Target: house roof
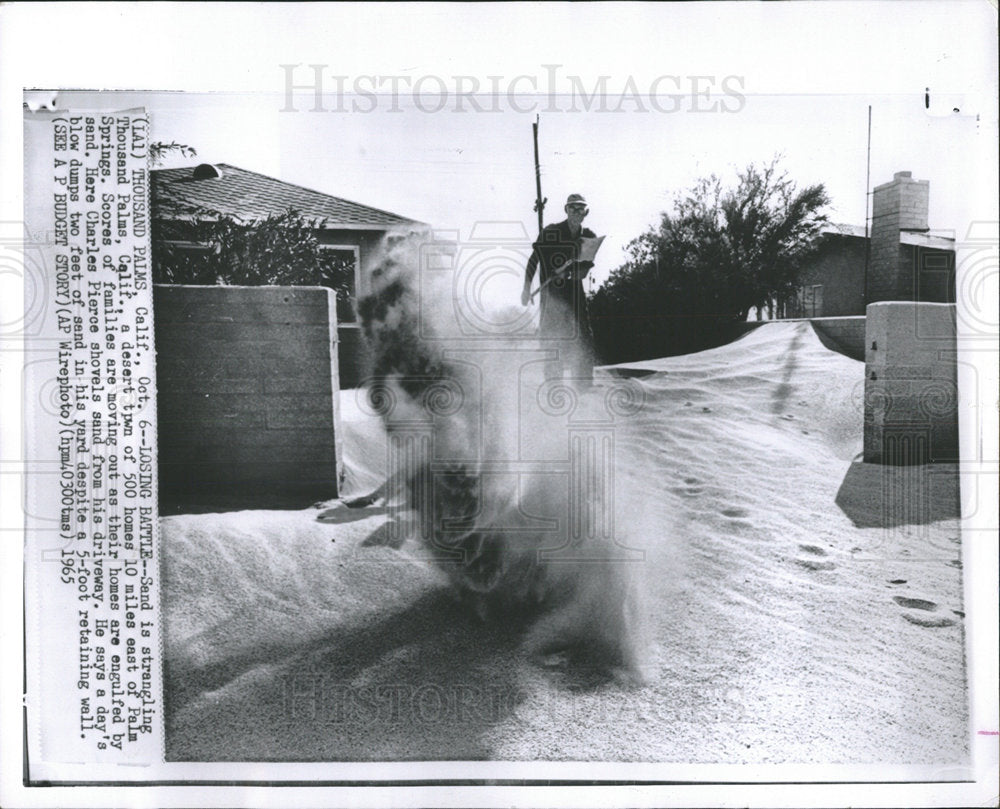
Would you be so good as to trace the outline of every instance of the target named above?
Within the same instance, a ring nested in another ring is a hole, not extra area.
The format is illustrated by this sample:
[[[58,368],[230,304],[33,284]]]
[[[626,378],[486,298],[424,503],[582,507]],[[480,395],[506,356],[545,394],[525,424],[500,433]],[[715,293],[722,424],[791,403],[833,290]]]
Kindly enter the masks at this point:
[[[955,251],[955,242],[954,238],[928,232],[901,230],[899,236],[899,243],[939,249]],[[866,230],[864,226],[836,223],[831,223],[820,231],[825,235],[856,237],[862,239],[866,238]]]
[[[214,211],[245,221],[262,219],[272,215],[281,215],[292,207],[308,220],[324,220],[323,229],[364,229],[384,230],[399,226],[426,225],[420,221],[313,190],[228,164],[220,165],[151,170],[152,189],[160,205],[159,218],[174,219],[192,219],[191,207]]]
[[[909,231],[900,231],[900,243],[944,250],[955,251],[955,239],[925,232]]]
[[[845,236],[862,238],[866,238],[866,228],[863,226],[840,223],[830,223],[822,229],[821,233],[838,236]]]

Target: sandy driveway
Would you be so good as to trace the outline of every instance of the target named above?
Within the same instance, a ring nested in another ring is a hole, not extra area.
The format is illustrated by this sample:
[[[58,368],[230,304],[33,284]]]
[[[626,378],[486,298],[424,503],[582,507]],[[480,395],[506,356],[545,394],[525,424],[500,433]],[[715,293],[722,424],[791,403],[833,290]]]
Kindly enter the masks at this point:
[[[315,510],[186,515],[162,519],[168,760],[587,760],[710,763],[877,763],[956,765],[967,761],[967,725],[956,470],[952,466],[893,470],[861,464],[863,364],[824,349],[807,323],[773,323],[733,344],[699,354],[630,365],[644,389],[645,406],[616,437],[623,463],[619,483],[630,493],[633,523],[640,527],[653,674],[650,685],[630,690],[580,669],[540,669],[523,658],[518,625],[483,625],[456,606],[438,574],[407,552],[364,544],[387,520],[385,509],[344,510],[339,522],[317,523]],[[358,491],[377,480],[384,455],[379,424],[345,405],[346,458]]]

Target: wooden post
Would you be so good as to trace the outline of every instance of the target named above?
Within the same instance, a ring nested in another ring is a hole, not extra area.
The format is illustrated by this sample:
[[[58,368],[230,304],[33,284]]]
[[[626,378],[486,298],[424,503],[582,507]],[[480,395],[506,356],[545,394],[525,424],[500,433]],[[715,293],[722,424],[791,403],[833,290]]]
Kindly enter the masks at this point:
[[[536,114],[536,121],[532,124],[533,130],[535,172],[536,186],[536,199],[534,205],[534,209],[537,213],[539,237],[543,229],[543,212],[547,199],[542,197],[540,174],[538,139],[539,120]]]

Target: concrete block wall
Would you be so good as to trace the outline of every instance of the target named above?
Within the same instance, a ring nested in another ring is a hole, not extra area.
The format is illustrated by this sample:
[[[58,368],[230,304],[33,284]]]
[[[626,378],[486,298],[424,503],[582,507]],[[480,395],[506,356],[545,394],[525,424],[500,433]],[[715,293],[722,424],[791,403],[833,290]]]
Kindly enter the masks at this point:
[[[336,311],[334,291],[324,288],[292,287],[158,286],[154,287],[154,324],[157,356],[158,453],[161,508],[169,514],[173,505],[270,508],[305,507],[315,500],[337,497],[342,458],[339,413]]]
[[[958,413],[955,306],[951,304],[904,302],[878,302],[867,307],[865,364],[864,461],[870,463],[904,465],[958,461]]]
[[[822,308],[816,314],[822,317],[860,316],[864,308],[864,277],[866,254],[865,238],[835,234],[825,234],[819,251],[809,262],[800,275],[798,283],[802,288],[818,284],[822,286]],[[803,312],[798,314],[808,315],[812,312]]]

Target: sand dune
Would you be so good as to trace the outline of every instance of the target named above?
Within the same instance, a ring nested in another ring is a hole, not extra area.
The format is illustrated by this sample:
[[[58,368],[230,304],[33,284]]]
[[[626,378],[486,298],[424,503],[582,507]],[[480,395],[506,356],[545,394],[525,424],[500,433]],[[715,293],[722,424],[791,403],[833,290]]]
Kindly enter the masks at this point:
[[[412,553],[370,544],[389,518],[384,507],[336,510],[320,523],[315,510],[173,516],[162,519],[168,760],[586,760],[712,763],[963,764],[968,756],[956,471],[951,467],[888,469],[861,464],[863,365],[824,348],[807,323],[772,323],[730,345],[697,354],[603,369],[604,377],[630,376],[643,388],[644,404],[616,433],[617,486],[625,512],[641,528],[642,575],[648,580],[651,684],[630,690],[577,668],[533,666],[520,651],[522,626],[480,623],[454,602],[440,575]],[[350,391],[343,393],[348,484],[356,495],[378,483],[384,472],[384,434],[377,419],[363,414]]]

